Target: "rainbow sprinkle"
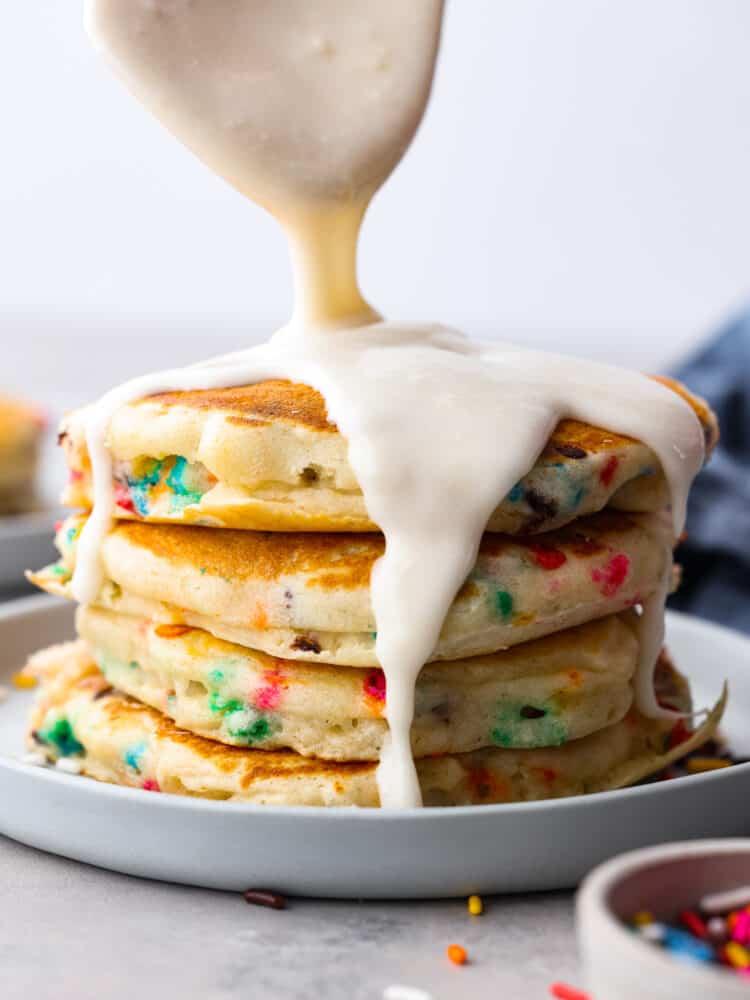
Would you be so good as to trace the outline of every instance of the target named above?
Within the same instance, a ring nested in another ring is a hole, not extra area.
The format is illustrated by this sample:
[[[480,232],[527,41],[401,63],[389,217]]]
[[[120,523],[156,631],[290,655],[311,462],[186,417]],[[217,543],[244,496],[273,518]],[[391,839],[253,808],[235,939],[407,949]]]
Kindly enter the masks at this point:
[[[450,944],[446,950],[447,957],[453,964],[460,965],[466,964],[468,957],[466,950],[461,945],[455,944]]]
[[[622,552],[613,556],[601,570],[596,568],[591,571],[591,581],[599,584],[602,595],[606,597],[611,597],[617,594],[627,578],[630,567],[630,558]]]
[[[649,911],[638,911],[629,922],[633,931],[649,944],[663,948],[675,959],[686,962],[727,967],[743,977],[750,977],[750,886],[735,891],[720,893],[702,898],[694,907],[685,909],[669,921],[659,920]],[[741,901],[741,908],[730,908],[735,900]]]
[[[60,718],[51,723],[46,729],[37,732],[36,736],[42,743],[54,746],[62,757],[71,757],[85,754],[85,747],[77,740],[72,726],[68,719]]]

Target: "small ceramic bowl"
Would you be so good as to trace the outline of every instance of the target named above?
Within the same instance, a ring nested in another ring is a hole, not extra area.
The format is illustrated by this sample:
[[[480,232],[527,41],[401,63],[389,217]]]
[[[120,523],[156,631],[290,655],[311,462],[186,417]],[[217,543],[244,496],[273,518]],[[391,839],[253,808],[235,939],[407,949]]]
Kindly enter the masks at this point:
[[[688,963],[672,957],[669,952],[642,939],[625,925],[637,911],[648,910],[658,920],[670,920],[683,909],[692,908],[705,895],[750,885],[750,839],[725,839],[680,843],[639,850],[622,855],[598,867],[584,880],[577,898],[576,914],[579,942],[593,1000],[731,1000],[742,997],[750,1000],[750,982],[723,968],[714,965]]]

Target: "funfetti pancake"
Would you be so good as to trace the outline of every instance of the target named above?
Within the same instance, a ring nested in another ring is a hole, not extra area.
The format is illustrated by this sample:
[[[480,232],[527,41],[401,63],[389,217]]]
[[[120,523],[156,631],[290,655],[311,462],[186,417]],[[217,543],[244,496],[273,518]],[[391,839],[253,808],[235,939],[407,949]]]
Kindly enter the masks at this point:
[[[156,792],[274,805],[345,806],[378,806],[375,762],[333,762],[304,757],[294,753],[230,747],[186,732],[158,712],[131,699],[112,688],[79,642],[51,648],[35,655],[26,669],[42,678],[42,686],[32,715],[28,737],[28,747],[43,751],[51,761],[65,756],[79,761],[83,773],[98,780]],[[674,721],[648,720],[631,711],[624,720],[559,748],[526,750],[495,749],[425,758],[416,763],[425,805],[447,806],[536,800],[589,793],[633,784],[710,739],[723,712],[723,698],[704,724],[688,739],[679,743],[672,735]],[[689,711],[690,699],[686,681],[662,657],[657,674],[657,685],[674,707]]]
[[[166,625],[94,608],[80,608],[77,621],[79,635],[85,640],[87,651],[112,686],[162,712],[187,731],[231,745],[273,750],[287,748],[307,756],[340,760],[378,760],[386,732],[387,691],[382,671],[283,660],[219,640],[204,631],[182,626]],[[427,665],[418,676],[412,746],[415,756],[466,752],[493,746],[524,748],[561,745],[622,720],[633,700],[632,680],[638,657],[638,643],[629,615],[609,617],[487,656]]]
[[[39,446],[46,419],[41,410],[32,404],[0,396],[0,513],[15,513],[28,507],[32,499],[34,478],[36,470]]]
[[[369,587],[371,568],[383,552],[383,537],[372,533],[354,535],[229,531],[120,521],[105,537],[100,554],[106,578],[95,605],[163,623],[191,625],[226,640],[279,657],[362,667],[378,666],[375,649],[376,634]],[[489,653],[621,611],[645,599],[657,588],[671,562],[669,519],[661,515],[630,515],[607,510],[539,538],[485,534],[476,564],[449,611],[431,660],[452,660]],[[70,518],[56,534],[62,560],[29,578],[50,593],[68,596],[82,518]]]
[[[269,381],[246,387],[209,391],[164,393],[121,408],[112,422],[108,441],[113,459],[118,517],[233,528],[288,531],[376,531],[347,458],[347,442],[328,419],[323,398],[307,386],[281,381]],[[668,503],[668,489],[657,458],[646,446],[626,437],[566,419],[560,423],[531,471],[501,500],[487,527],[489,531],[517,534],[547,531],[608,506],[632,512],[656,512]],[[90,467],[84,437],[84,410],[65,419],[61,433],[71,476],[62,501],[71,507],[91,507]],[[719,435],[715,418],[705,403],[671,380],[662,380],[687,400],[703,425],[709,454]]]

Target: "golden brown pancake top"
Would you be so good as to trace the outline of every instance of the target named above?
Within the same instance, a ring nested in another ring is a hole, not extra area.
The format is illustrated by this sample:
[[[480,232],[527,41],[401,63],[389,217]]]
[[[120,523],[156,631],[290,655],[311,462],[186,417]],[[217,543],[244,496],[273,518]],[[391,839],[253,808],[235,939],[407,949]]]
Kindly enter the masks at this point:
[[[322,396],[309,386],[284,380],[270,380],[247,386],[219,389],[160,393],[139,402],[160,403],[166,407],[178,405],[194,409],[232,410],[233,422],[256,425],[279,419],[309,427],[317,431],[337,432],[336,426],[328,421],[326,405]]]
[[[276,580],[284,576],[299,574],[309,575],[308,585],[330,590],[355,589],[368,585],[373,564],[384,553],[383,535],[363,533],[344,535],[337,533],[257,532],[227,529],[220,531],[205,527],[174,525],[150,525],[133,521],[123,521],[116,524],[112,531],[136,547],[148,551],[174,565],[182,564],[228,580],[258,579]],[[602,549],[604,535],[636,529],[638,520],[622,512],[606,510],[542,536],[507,536],[485,533],[480,548],[480,556],[495,557],[508,550],[526,549],[538,556],[541,550],[550,551],[558,549],[569,555],[581,557],[594,555]]]
[[[273,420],[282,420],[324,432],[337,432],[337,426],[329,421],[325,401],[317,391],[306,385],[283,380],[268,380],[253,385],[230,388],[160,393],[139,401],[161,404],[166,407],[178,405],[195,409],[231,410],[230,422],[253,426],[262,426]],[[588,453],[597,453],[609,448],[625,445],[633,439],[573,420],[562,420],[556,429],[544,453],[545,458],[563,459],[576,457],[575,450],[580,449]],[[710,412],[706,406],[674,380],[664,376],[651,376],[682,397],[689,404],[704,427],[709,445],[713,444]]]
[[[329,533],[261,532],[176,525],[152,525],[134,522],[117,522],[112,531],[132,544],[176,565],[181,563],[229,580],[257,579],[274,580],[286,575],[318,573],[314,581],[316,585],[333,589],[352,589],[368,584],[373,563],[385,551],[382,535],[362,533],[345,535]]]

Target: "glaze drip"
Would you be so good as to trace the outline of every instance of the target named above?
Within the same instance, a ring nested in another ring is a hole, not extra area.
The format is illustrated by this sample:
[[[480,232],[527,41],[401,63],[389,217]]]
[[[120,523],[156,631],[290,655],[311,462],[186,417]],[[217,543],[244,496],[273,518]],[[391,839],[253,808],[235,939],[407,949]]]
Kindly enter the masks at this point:
[[[261,346],[200,365],[137,379],[110,392],[95,406],[87,427],[87,442],[92,461],[95,505],[80,540],[73,594],[84,604],[95,600],[103,581],[97,553],[113,516],[112,465],[106,446],[106,430],[116,410],[129,401],[170,389],[207,389],[252,383],[269,378],[286,378],[314,386],[326,399],[329,415],[348,440],[350,462],[362,489],[369,515],[384,531],[387,551],[374,568],[370,585],[377,628],[376,651],[386,678],[389,739],[378,770],[382,804],[402,807],[419,805],[419,791],[409,743],[416,677],[435,647],[448,608],[473,567],[482,533],[495,506],[533,466],[558,422],[567,416],[645,441],[659,458],[671,489],[674,537],[682,531],[689,485],[704,460],[703,431],[690,406],[668,388],[637,373],[566,356],[530,351],[511,345],[475,342],[444,326],[380,323],[348,330],[331,351],[331,332],[289,326]],[[638,708],[648,716],[664,715],[653,694],[653,668],[662,642],[663,610],[669,579],[667,571],[658,593],[646,601],[640,623],[642,656],[636,687]]]

